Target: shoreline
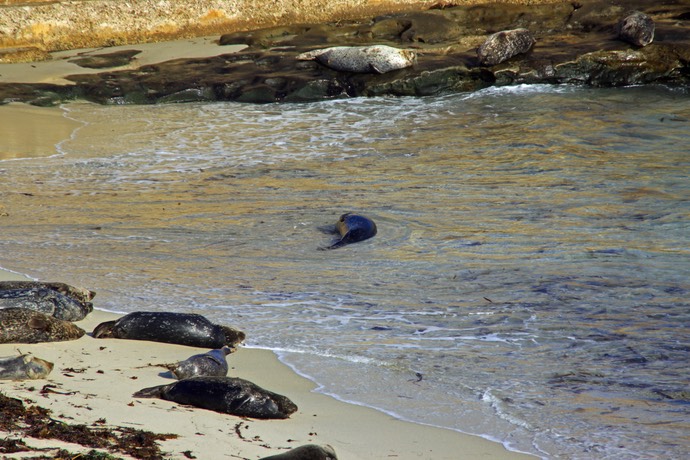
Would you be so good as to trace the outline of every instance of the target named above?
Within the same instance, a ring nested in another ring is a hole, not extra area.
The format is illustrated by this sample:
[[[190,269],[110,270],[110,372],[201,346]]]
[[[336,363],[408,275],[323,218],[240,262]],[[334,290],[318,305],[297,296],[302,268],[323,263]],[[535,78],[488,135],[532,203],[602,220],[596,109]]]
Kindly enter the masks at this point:
[[[55,363],[55,367],[46,380],[0,381],[0,392],[7,396],[22,399],[26,405],[37,405],[51,410],[53,418],[73,424],[136,428],[160,434],[175,433],[177,438],[158,442],[166,458],[234,458],[260,458],[281,453],[304,444],[331,445],[341,459],[395,458],[400,460],[418,458],[451,459],[516,459],[536,457],[507,450],[502,444],[472,435],[397,419],[379,410],[341,401],[331,396],[316,392],[317,385],[281,362],[273,351],[256,348],[240,348],[228,357],[229,375],[247,379],[265,388],[289,396],[300,409],[287,420],[255,420],[183,406],[165,400],[132,398],[132,393],[146,387],[171,383],[172,379],[163,376],[165,369],[155,365],[175,362],[207,350],[177,345],[117,339],[94,339],[89,334],[98,323],[121,316],[101,310],[94,310],[86,319],[76,324],[88,332],[80,340],[33,344],[0,344],[0,356],[13,356],[20,350]],[[43,449],[63,448],[73,452],[87,452],[92,449],[49,439],[38,440],[24,437],[26,444]],[[0,269],[0,280],[26,278],[17,273]],[[47,384],[54,385],[49,393],[42,394],[37,390]]]

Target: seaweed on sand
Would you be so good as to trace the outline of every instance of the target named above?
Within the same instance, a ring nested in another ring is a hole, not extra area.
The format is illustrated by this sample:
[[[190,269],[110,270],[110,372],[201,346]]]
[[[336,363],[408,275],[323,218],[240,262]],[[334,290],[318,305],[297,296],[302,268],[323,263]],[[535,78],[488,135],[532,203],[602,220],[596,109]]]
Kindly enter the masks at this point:
[[[7,432],[14,436],[24,436],[45,439],[54,439],[87,447],[105,449],[109,451],[130,455],[136,458],[149,460],[162,459],[163,455],[156,441],[176,438],[175,434],[156,434],[151,432],[125,427],[108,427],[79,424],[70,424],[51,418],[49,410],[33,405],[26,407],[21,400],[0,394],[0,431]],[[27,446],[22,440],[10,439],[6,437],[0,445],[0,455],[21,451],[43,451]],[[80,459],[107,459],[114,458],[106,454],[93,450],[87,453],[78,455]],[[74,458],[74,454],[61,450],[56,453],[52,452],[49,458]]]

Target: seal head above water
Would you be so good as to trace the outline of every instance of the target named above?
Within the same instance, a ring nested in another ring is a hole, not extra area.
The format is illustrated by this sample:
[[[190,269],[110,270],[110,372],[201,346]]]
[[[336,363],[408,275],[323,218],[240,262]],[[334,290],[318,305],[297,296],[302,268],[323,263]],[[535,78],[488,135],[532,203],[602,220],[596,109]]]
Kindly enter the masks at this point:
[[[167,385],[146,388],[134,393],[133,397],[142,398],[158,398],[228,414],[263,419],[285,419],[297,410],[297,406],[287,397],[266,390],[253,383],[243,379],[227,377],[192,377]]]
[[[126,315],[115,321],[108,321],[97,325],[92,334],[94,338],[114,338],[136,340],[144,340],[205,348],[221,348],[225,346],[233,347],[241,343],[245,338],[244,332],[228,326],[215,325],[203,316],[196,314],[165,312],[135,312]]]
[[[86,332],[69,321],[60,320],[51,316],[30,309],[20,308],[0,309],[0,343],[35,343],[74,340],[83,336]]]
[[[0,358],[0,379],[7,380],[44,379],[52,370],[55,364],[28,354],[23,354],[19,356],[4,358]]]
[[[416,60],[415,51],[400,49],[384,45],[374,45],[372,46],[340,46],[310,51],[297,56],[297,60],[315,60],[325,66],[338,71],[362,73],[376,73],[381,74],[412,66]]]
[[[320,229],[326,232],[340,235],[340,239],[331,245],[323,249],[335,249],[345,245],[369,239],[377,234],[377,228],[374,221],[364,216],[348,213],[344,213],[339,219],[335,226],[323,227]]]
[[[228,366],[226,358],[228,354],[232,353],[233,349],[227,346],[222,348],[213,350],[206,353],[194,355],[187,359],[169,367],[170,371],[176,378],[180,380],[196,376],[226,376],[228,371]]]

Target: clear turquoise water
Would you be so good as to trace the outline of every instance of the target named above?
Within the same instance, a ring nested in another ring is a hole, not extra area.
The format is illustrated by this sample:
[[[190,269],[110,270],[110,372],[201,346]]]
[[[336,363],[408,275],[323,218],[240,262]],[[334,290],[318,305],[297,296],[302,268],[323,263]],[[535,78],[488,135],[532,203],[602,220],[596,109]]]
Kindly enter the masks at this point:
[[[193,311],[246,330],[249,346],[274,349],[283,361],[320,384],[319,391],[389,412],[397,417],[490,437],[516,449],[550,458],[617,459],[682,458],[690,447],[690,257],[690,96],[687,91],[661,88],[592,89],[540,86],[493,89],[473,94],[423,99],[359,99],[300,105],[183,104],[141,107],[69,104],[64,113],[83,125],[45,157],[0,162],[0,197],[8,216],[1,219],[0,266],[43,279],[54,279],[98,290],[95,307],[124,312],[139,310]],[[374,239],[334,251],[318,251],[331,240],[318,230],[349,210],[374,218],[380,231]]]

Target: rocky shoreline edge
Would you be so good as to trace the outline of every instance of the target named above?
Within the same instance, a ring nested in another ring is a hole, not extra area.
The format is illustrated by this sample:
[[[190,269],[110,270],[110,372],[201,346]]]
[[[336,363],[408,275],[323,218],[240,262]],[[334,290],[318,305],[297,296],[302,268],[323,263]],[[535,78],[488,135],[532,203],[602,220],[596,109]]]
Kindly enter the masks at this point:
[[[362,20],[320,24],[299,24],[223,35],[218,38],[218,54],[210,57],[169,60],[155,64],[136,66],[137,45],[110,54],[106,49],[82,56],[77,65],[100,71],[66,76],[67,84],[0,82],[0,103],[21,102],[41,106],[52,106],[73,100],[84,100],[101,104],[142,104],[207,101],[234,101],[255,103],[310,102],[339,98],[386,96],[431,96],[474,91],[489,87],[522,84],[569,84],[602,87],[659,84],[686,88],[690,83],[690,5],[685,1],[654,2],[650,0],[634,0],[625,2],[594,1],[535,5],[498,4],[467,6],[439,6],[423,11],[390,14]],[[334,70],[316,61],[297,59],[300,54],[326,47],[382,45],[415,51],[416,61],[412,66],[384,73],[365,73]],[[529,50],[492,65],[478,59],[477,50],[492,33],[515,29],[528,29],[535,41]],[[645,46],[634,45],[620,38],[617,24],[632,11],[639,11],[652,19],[655,30],[652,43]],[[225,45],[247,45],[242,51],[224,52]]]

